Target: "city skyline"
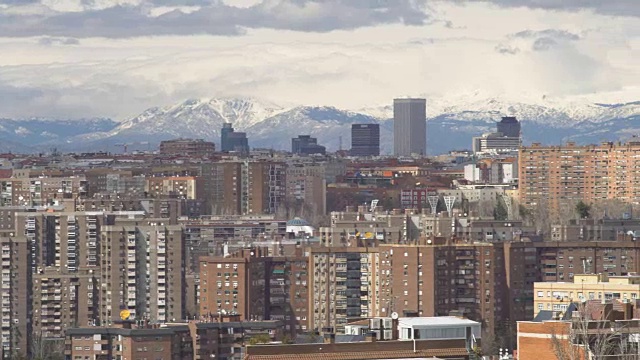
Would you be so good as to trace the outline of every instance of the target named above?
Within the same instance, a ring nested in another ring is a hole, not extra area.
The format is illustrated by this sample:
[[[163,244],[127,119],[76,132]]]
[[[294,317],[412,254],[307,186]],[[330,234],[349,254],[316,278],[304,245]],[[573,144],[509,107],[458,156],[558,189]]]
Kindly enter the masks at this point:
[[[578,1],[515,2],[499,1],[391,1],[382,5],[370,2],[326,1],[277,1],[233,0],[189,3],[138,1],[105,1],[85,3],[71,1],[6,1],[0,5],[0,50],[11,55],[0,58],[0,116],[15,117],[41,116],[70,118],[100,116],[123,120],[154,106],[166,106],[186,98],[248,96],[291,104],[328,104],[351,110],[388,103],[393,97],[415,96],[455,103],[475,94],[479,99],[495,97],[536,102],[569,100],[614,103],[637,100],[640,71],[634,60],[638,54],[637,7],[632,0],[585,4]],[[126,17],[135,27],[117,20]]]

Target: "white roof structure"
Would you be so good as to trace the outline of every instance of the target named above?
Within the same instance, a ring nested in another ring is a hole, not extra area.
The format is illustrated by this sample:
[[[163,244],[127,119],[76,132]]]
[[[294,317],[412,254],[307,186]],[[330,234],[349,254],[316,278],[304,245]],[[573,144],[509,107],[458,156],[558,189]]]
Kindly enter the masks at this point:
[[[461,326],[480,325],[480,323],[472,320],[457,317],[453,316],[441,316],[437,317],[405,317],[399,318],[398,322],[402,327],[402,325],[416,328],[417,327],[430,327],[447,326],[445,327],[454,326]]]

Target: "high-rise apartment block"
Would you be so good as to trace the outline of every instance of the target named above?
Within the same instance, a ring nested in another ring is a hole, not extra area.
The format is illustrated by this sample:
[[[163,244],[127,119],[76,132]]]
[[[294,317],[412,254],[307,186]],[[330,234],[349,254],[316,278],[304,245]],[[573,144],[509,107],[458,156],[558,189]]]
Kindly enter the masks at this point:
[[[27,353],[31,344],[32,326],[30,319],[32,311],[32,305],[30,301],[31,293],[31,272],[28,268],[30,263],[31,246],[24,238],[20,239],[13,237],[0,237],[2,278],[0,297],[1,303],[1,315],[0,332],[3,358],[9,358],[13,355]]]
[[[287,332],[293,335],[308,331],[308,286],[307,259],[299,248],[290,255],[270,255],[261,248],[253,248],[249,250],[243,250],[228,257],[202,257],[200,265],[200,315],[205,318],[211,314],[238,314],[242,320],[279,320],[283,322]]]
[[[426,99],[414,99],[408,98],[406,99],[394,99],[394,155],[399,156],[410,156],[413,154],[422,155],[426,155]]]
[[[274,161],[234,161],[232,162],[221,162],[208,167],[208,171],[214,176],[210,189],[212,209],[214,214],[230,215],[263,214],[275,213],[278,208],[284,204],[286,193],[286,163]]]
[[[110,324],[120,318],[119,312],[123,309],[129,310],[132,318],[158,322],[176,321],[183,318],[184,306],[184,267],[183,263],[184,233],[181,225],[169,225],[164,223],[165,219],[116,219],[112,224],[105,226],[101,229],[100,255],[102,259],[100,265],[100,324]]]
[[[544,146],[537,144],[520,148],[519,165],[519,199],[521,204],[529,207],[546,206],[555,211],[562,211],[561,206],[573,208],[575,202],[582,201],[592,203],[604,200],[615,199],[630,203],[640,203],[640,182],[634,170],[640,166],[640,142],[630,142],[625,144],[608,142],[597,145],[579,146],[574,143],[568,143],[563,146]]]
[[[351,131],[351,145],[350,156],[380,156],[380,128],[379,124],[352,124]]]
[[[344,333],[344,327],[351,320],[377,316],[379,305],[377,287],[379,283],[377,267],[378,253],[378,248],[350,247],[324,247],[311,249],[309,256],[309,315],[311,329],[333,328],[337,333]]]

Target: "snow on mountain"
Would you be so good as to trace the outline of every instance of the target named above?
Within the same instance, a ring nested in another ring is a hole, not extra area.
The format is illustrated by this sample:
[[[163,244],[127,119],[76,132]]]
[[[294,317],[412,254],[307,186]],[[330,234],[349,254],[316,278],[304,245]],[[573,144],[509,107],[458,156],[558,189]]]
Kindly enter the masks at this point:
[[[0,140],[27,145],[34,148],[47,149],[54,146],[64,150],[93,150],[114,151],[113,145],[119,143],[146,143],[144,149],[153,148],[162,140],[177,138],[201,138],[219,143],[222,123],[232,123],[236,130],[248,132],[250,147],[290,149],[291,138],[301,135],[312,135],[330,151],[350,148],[350,126],[354,123],[379,123],[381,127],[381,153],[391,153],[393,145],[392,103],[354,111],[341,110],[333,107],[309,106],[286,107],[248,98],[188,99],[171,106],[149,108],[133,118],[117,123],[107,119],[72,121],[65,120],[59,121],[37,119],[17,120],[0,120]],[[502,116],[515,116],[522,121],[524,143],[538,142],[556,144],[571,140],[581,143],[622,140],[637,134],[640,127],[640,102],[605,104],[582,100],[555,99],[543,96],[526,102],[510,101],[471,93],[464,97],[440,98],[427,98],[427,141],[429,154],[438,154],[454,149],[471,148],[471,137],[495,130],[495,123]]]
[[[310,107],[300,106],[273,116],[246,129],[252,147],[274,148],[280,150],[291,150],[291,139],[300,135],[309,135],[318,138],[318,143],[326,147],[330,150],[336,150],[340,148],[340,144],[342,140],[342,149],[350,149],[350,133],[351,125],[355,123],[377,123],[381,121],[371,116],[348,111],[340,110],[333,107]]]
[[[139,115],[123,122],[107,133],[95,133],[82,136],[81,140],[88,141],[114,137],[140,136],[151,137],[151,140],[161,140],[180,137],[187,138],[201,138],[209,140],[219,141],[220,131],[223,123],[232,123],[237,131],[241,131],[283,110],[280,106],[248,98],[230,98],[214,99],[190,99],[174,105],[162,108],[154,107],[146,110]]]
[[[466,96],[457,96],[453,98],[427,98],[427,118],[434,119],[443,116],[461,121],[471,121],[488,120],[499,121],[502,116],[515,116],[522,121],[553,125],[559,127],[570,127],[577,123],[586,122],[598,123],[618,118],[625,118],[640,114],[640,101],[617,104],[606,104],[594,103],[587,100],[574,100],[556,99],[544,96],[534,101],[526,102],[510,101],[502,99],[481,97],[472,95]],[[391,103],[383,105],[367,107],[356,111],[383,119],[389,119],[393,117],[393,107]]]

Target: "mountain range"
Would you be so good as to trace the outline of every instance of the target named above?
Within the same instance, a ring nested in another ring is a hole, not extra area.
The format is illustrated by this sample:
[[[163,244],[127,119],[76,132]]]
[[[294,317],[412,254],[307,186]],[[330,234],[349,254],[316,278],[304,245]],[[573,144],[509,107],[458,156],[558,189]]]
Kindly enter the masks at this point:
[[[388,105],[351,111],[328,106],[306,106],[286,107],[250,98],[215,98],[211,99],[191,99],[167,107],[153,107],[132,118],[119,122],[104,118],[78,119],[0,119],[0,151],[24,152],[47,151],[54,147],[63,151],[101,151],[120,152],[124,143],[132,150],[155,149],[160,141],[175,138],[201,138],[219,143],[221,124],[231,122],[235,129],[247,133],[251,147],[290,150],[291,138],[301,134],[312,135],[329,150],[350,149],[350,126],[355,123],[378,123],[381,127],[381,150],[383,154],[391,153],[393,146],[392,106]],[[578,102],[568,103],[548,101],[538,101],[534,103],[510,102],[495,98],[477,99],[472,97],[464,101],[446,101],[439,99],[427,102],[427,141],[429,154],[440,154],[456,149],[470,149],[471,137],[495,130],[495,124],[503,116],[516,116],[522,123],[523,140],[525,144],[536,142],[548,144],[559,144],[570,140],[581,144],[625,140],[640,133],[640,101],[616,104]]]

